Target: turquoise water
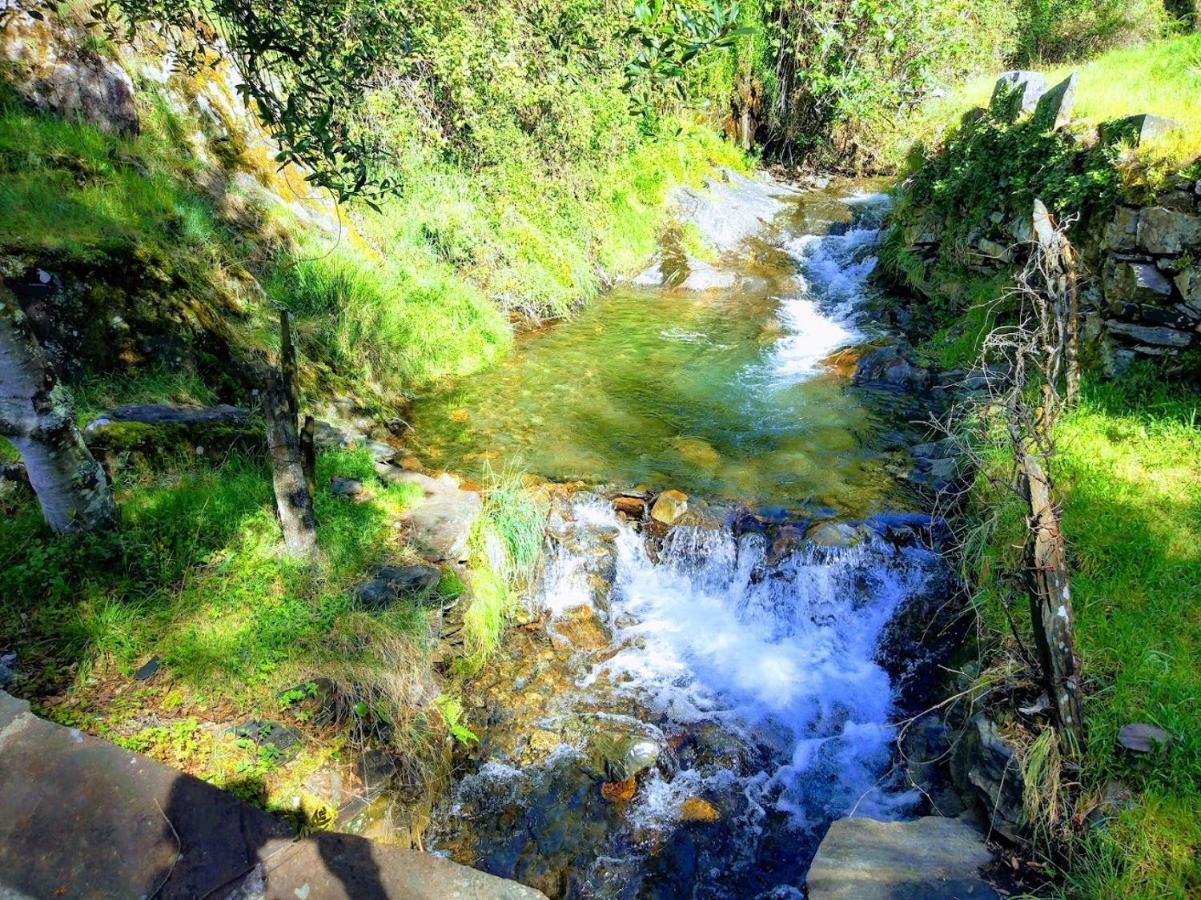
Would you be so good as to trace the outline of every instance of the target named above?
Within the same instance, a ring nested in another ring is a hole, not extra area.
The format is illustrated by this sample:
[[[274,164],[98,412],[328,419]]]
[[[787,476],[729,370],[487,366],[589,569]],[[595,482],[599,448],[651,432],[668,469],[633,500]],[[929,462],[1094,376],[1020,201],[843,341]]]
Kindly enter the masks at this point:
[[[434,467],[470,472],[521,469],[555,480],[678,489],[712,498],[788,507],[814,503],[852,513],[878,508],[890,486],[872,442],[881,418],[846,381],[854,347],[870,330],[857,312],[871,267],[872,227],[848,227],[855,209],[868,210],[875,200],[859,184],[845,183],[792,200],[774,228],[717,264],[739,276],[735,286],[703,292],[620,286],[572,320],[524,337],[511,357],[495,369],[419,400],[411,411],[415,451]]]

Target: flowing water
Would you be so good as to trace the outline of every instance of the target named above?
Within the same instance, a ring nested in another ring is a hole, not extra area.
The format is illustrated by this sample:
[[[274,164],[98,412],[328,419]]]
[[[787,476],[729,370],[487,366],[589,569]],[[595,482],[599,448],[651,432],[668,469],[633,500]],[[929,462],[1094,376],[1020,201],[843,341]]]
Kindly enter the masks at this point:
[[[945,573],[927,533],[881,514],[905,501],[881,445],[896,403],[849,386],[845,352],[873,335],[862,314],[881,198],[853,184],[791,200],[777,227],[723,263],[739,275],[734,286],[706,292],[621,288],[577,320],[527,339],[503,370],[418,404],[413,422],[424,453],[453,468],[519,465],[552,479],[580,479],[590,484],[684,489],[702,511],[668,530],[619,517],[602,488],[558,494],[551,511],[546,565],[531,605],[543,628],[519,629],[504,654],[473,684],[467,718],[481,740],[467,755],[429,835],[436,851],[564,897],[799,897],[805,871],[829,821],[851,812],[881,818],[905,816],[917,802],[893,766],[891,749],[902,681],[912,675],[911,646],[891,630],[899,609],[931,609],[945,593]],[[851,521],[838,541],[811,541],[813,521]]]
[[[874,262],[875,219],[883,198],[854,184],[833,191],[811,192],[790,203],[776,227],[724,263],[739,279],[733,288],[698,292],[620,286],[573,320],[525,338],[501,367],[419,401],[411,411],[417,452],[441,466],[467,472],[515,467],[554,479],[672,487],[706,497],[790,508],[806,501],[857,513],[881,505],[885,484],[874,444],[880,417],[865,397],[849,390],[836,354],[871,335],[871,325],[859,320],[857,305]]]

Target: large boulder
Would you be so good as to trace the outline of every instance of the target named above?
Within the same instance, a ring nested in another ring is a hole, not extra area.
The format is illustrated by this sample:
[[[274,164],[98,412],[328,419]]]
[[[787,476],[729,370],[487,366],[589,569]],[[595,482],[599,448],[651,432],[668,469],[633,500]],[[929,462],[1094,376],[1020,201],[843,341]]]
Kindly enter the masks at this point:
[[[905,898],[928,900],[992,900],[1001,896],[980,874],[994,859],[981,834],[961,819],[926,817],[907,822],[881,822],[865,818],[846,818],[834,821],[822,842],[808,872],[806,883],[809,900],[901,900]]]
[[[1035,120],[1052,130],[1060,130],[1070,124],[1078,80],[1077,73],[1072,73],[1066,79],[1050,89],[1038,101],[1034,112]]]
[[[1138,114],[1102,124],[1099,130],[1100,139],[1105,143],[1115,143],[1126,139],[1138,147],[1144,141],[1157,139],[1182,128],[1181,124],[1173,120],[1151,114]]]
[[[136,135],[140,129],[132,79],[118,63],[104,58],[90,49],[81,28],[63,26],[53,14],[38,17],[22,11],[12,12],[0,32],[0,58],[8,63],[6,75],[10,83],[25,100],[35,107],[69,118],[79,118],[111,134]]]
[[[990,106],[995,112],[1014,118],[1024,112],[1029,113],[1035,110],[1040,99],[1047,93],[1048,85],[1047,79],[1040,73],[1031,71],[1015,70],[1002,73],[998,78],[995,84]]]

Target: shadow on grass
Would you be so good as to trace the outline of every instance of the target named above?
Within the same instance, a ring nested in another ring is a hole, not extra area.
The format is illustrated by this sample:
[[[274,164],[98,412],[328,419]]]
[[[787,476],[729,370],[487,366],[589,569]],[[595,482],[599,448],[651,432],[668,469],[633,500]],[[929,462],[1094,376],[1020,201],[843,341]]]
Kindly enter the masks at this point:
[[[42,524],[35,500],[28,496],[6,500],[0,538],[0,652],[17,652],[18,692],[37,698],[63,689],[79,674],[111,665],[127,673],[153,655],[159,655],[171,677],[200,690],[224,680],[244,686],[265,684],[284,663],[304,664],[305,654],[320,655],[323,639],[352,605],[346,588],[394,544],[388,515],[409,502],[403,488],[378,487],[372,500],[358,504],[329,494],[325,487],[332,475],[366,479],[373,475],[367,454],[324,454],[319,461],[318,523],[324,565],[317,573],[281,557],[267,465],[261,459],[234,455],[216,470],[193,466],[150,482],[127,485],[121,490],[122,526],[103,535],[54,536]]]

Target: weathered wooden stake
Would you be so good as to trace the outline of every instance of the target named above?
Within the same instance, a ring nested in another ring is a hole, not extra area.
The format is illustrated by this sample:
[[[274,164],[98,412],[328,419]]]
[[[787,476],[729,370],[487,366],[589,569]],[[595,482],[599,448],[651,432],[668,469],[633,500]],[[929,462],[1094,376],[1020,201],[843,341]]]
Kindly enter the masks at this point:
[[[56,532],[106,528],[116,523],[117,513],[104,470],[89,452],[76,425],[74,405],[68,392],[58,382],[28,324],[15,296],[0,283],[0,433],[14,445],[24,461],[29,482],[39,501],[46,522]]]
[[[315,469],[315,458],[316,454],[315,439],[316,419],[311,415],[306,414],[299,438],[301,456],[305,479],[310,495],[315,496],[316,492]]]
[[[272,464],[274,492],[286,550],[291,557],[315,561],[317,554],[316,529],[312,498],[312,476],[305,465],[305,455],[298,431],[299,396],[296,382],[297,366],[291,331],[290,315],[285,311],[281,315],[281,355],[280,370],[267,372],[264,394],[264,412],[267,423],[268,445]]]
[[[1057,725],[1070,752],[1074,753],[1083,746],[1083,721],[1080,702],[1079,663],[1074,650],[1074,616],[1063,537],[1052,498],[1050,480],[1036,454],[1027,449],[1022,451],[1021,466],[1023,484],[1030,510],[1026,547],[1028,589],[1034,635],[1045,687]]]

